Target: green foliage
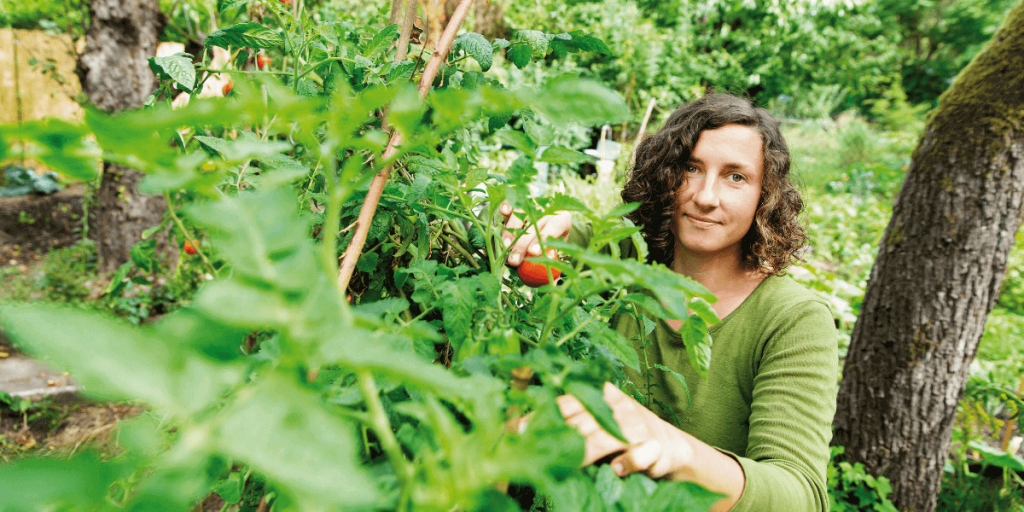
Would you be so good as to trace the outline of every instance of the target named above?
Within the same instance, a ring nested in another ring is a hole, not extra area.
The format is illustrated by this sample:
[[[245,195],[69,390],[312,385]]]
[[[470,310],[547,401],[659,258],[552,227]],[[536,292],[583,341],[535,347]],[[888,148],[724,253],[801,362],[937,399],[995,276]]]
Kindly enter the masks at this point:
[[[46,0],[30,2],[25,2],[17,0],[0,0],[0,28],[10,27],[17,29],[42,29],[52,33],[66,33],[75,38],[84,35],[88,25],[88,2],[81,0]]]
[[[908,101],[912,104],[924,103],[934,106],[940,94],[946,90],[953,79],[991,37],[1014,4],[1016,0],[944,0],[925,2],[907,2],[900,0],[876,0],[875,12],[892,39],[898,44],[902,82],[906,88]]]
[[[184,91],[190,91],[194,88],[196,81],[196,70],[192,63],[192,56],[184,53],[178,53],[170,56],[154,57],[149,59],[150,66],[156,76],[171,78],[176,83],[177,87]]]
[[[1002,384],[994,371],[977,371],[973,370],[958,408],[957,425],[953,433],[953,445],[946,465],[936,510],[972,510],[995,511],[1024,509],[1024,481],[1020,478],[1024,470],[1024,460],[1015,453],[1007,453],[998,447],[1001,436],[1008,436],[1015,423],[1019,426],[1020,413],[1024,408],[1024,399],[1011,388],[1017,383]],[[1019,352],[1015,364],[1015,377],[1019,377]],[[1014,447],[1020,445],[1010,442]]]
[[[4,170],[4,186],[0,187],[0,197],[10,197],[26,195],[33,193],[42,194],[50,194],[58,191],[63,188],[58,181],[58,174],[51,172],[40,174],[29,168],[25,168],[17,165],[9,165]]]
[[[868,474],[861,463],[851,464],[841,459],[845,448],[834,446],[831,449],[831,457],[827,472],[830,510],[837,512],[872,510],[878,512],[897,512],[896,508],[888,498],[892,490],[887,477]]]
[[[32,149],[22,156],[35,159],[51,169],[59,169],[64,176],[85,181],[93,179],[97,173],[97,160],[98,154],[93,144],[85,138],[89,130],[57,118],[48,118],[41,121],[30,121],[17,125],[0,125],[0,160],[7,158],[11,141],[16,139],[32,144]]]
[[[186,305],[141,326],[85,311],[42,305],[5,305],[0,312],[4,330],[24,348],[70,370],[92,397],[143,401],[164,419],[139,418],[123,429],[124,454],[106,463],[87,452],[66,461],[23,462],[3,468],[4,481],[26,482],[2,496],[7,508],[185,509],[213,490],[236,503],[245,499],[243,482],[265,482],[263,496],[277,510],[510,510],[518,505],[495,487],[509,482],[532,488],[558,509],[586,509],[705,510],[719,497],[690,484],[656,483],[639,475],[622,482],[605,468],[582,471],[583,438],[561,418],[554,398],[566,392],[579,396],[612,433],[618,429],[599,396],[604,382],[622,383],[622,364],[639,364],[630,344],[604,326],[611,316],[633,307],[639,292],[655,298],[654,316],[683,320],[692,364],[705,372],[710,345],[706,327],[717,320],[699,300],[715,300],[704,287],[663,267],[616,257],[619,242],[637,243],[636,229],[618,226],[626,206],[598,216],[569,196],[531,197],[537,161],[577,162],[581,155],[554,142],[556,127],[623,121],[628,112],[619,95],[594,83],[567,76],[530,89],[505,89],[481,72],[449,65],[423,102],[408,82],[417,66],[392,62],[394,30],[318,21],[268,2],[263,27],[227,23],[205,43],[263,45],[271,57],[294,66],[285,76],[231,69],[236,87],[226,100],[195,97],[207,75],[197,67],[194,87],[178,59],[153,61],[165,79],[145,109],[111,117],[91,110],[83,126],[41,123],[19,133],[3,126],[5,136],[32,136],[40,154],[57,154],[52,167],[73,174],[101,149],[105,159],[128,163],[148,174],[141,187],[169,198],[168,218],[146,234],[166,230],[193,249],[211,275]],[[537,259],[562,271],[561,281],[531,290],[506,268],[500,226],[492,222],[503,199],[522,209],[531,222],[552,211],[569,209],[590,220],[600,234],[586,247],[544,241],[562,253],[562,259]],[[337,286],[337,262],[372,176],[391,164],[399,167],[386,187],[348,294]],[[139,286],[141,299],[154,277],[168,271],[148,238],[132,248],[132,261],[114,275],[104,297],[115,310]],[[601,47],[582,33],[554,35],[522,32],[510,45],[530,46],[531,59]],[[487,168],[483,143],[493,144],[495,134],[522,152],[507,168]],[[381,111],[405,139],[396,156],[386,156]],[[458,48],[484,66],[488,49],[467,36]],[[534,376],[528,389],[508,388],[514,372],[527,366]],[[172,109],[167,105],[179,85],[193,95],[187,108]],[[522,432],[504,426],[528,411],[532,417]],[[127,313],[136,323],[146,316],[139,309]],[[93,135],[99,148],[79,149]],[[506,126],[512,114],[520,119],[519,129]],[[113,487],[118,505],[103,501]]]
[[[1007,264],[1007,273],[1003,281],[998,301],[998,305],[1020,316],[1024,316],[1024,230],[1018,230],[1016,244],[1010,253]]]
[[[44,257],[32,275],[21,275],[12,267],[6,267],[1,275],[5,281],[5,286],[0,289],[0,298],[4,301],[34,301],[41,300],[57,302],[82,303],[90,294],[90,282],[96,279],[96,249],[91,241],[84,241],[71,247],[52,251]]]

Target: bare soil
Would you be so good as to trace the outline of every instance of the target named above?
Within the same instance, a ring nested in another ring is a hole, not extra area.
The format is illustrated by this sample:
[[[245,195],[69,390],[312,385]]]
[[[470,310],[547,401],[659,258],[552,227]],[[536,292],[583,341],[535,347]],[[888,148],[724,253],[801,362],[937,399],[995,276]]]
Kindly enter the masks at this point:
[[[53,249],[71,246],[80,241],[83,210],[82,203],[84,186],[77,184],[50,195],[33,195],[0,198],[0,266],[18,266],[25,269]]]
[[[115,432],[121,421],[140,414],[143,409],[137,405],[87,402],[73,396],[58,402],[46,402],[23,415],[9,410],[0,411],[0,464],[29,454],[74,453],[87,445],[112,450],[111,434]],[[75,245],[81,238],[84,186],[74,185],[51,195],[32,195],[0,198],[0,267],[14,267],[21,273],[29,273],[49,251]],[[0,332],[0,357],[17,352]]]

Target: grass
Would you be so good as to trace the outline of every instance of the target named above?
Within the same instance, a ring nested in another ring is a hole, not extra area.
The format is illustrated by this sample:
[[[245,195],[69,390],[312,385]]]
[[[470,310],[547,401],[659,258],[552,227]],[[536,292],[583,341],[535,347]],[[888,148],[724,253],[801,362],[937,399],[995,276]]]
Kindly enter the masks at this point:
[[[43,300],[53,302],[84,302],[93,292],[92,286],[101,277],[97,274],[95,245],[88,239],[73,246],[51,251],[35,267],[24,272],[14,267],[0,268],[0,276],[6,284],[0,290],[0,301],[26,302]]]

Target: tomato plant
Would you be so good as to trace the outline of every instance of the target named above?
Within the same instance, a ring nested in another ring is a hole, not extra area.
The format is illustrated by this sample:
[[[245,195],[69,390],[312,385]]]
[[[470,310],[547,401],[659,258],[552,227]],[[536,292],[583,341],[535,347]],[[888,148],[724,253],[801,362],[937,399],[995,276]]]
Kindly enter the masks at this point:
[[[356,27],[344,22],[319,22],[269,1],[263,23],[244,21],[209,34],[204,44],[225,47],[236,55],[227,70],[212,70],[183,56],[153,62],[165,81],[144,110],[112,116],[89,110],[82,125],[51,121],[0,127],[0,159],[14,136],[32,142],[39,159],[73,178],[90,179],[96,157],[125,163],[148,173],[142,188],[168,198],[167,228],[186,241],[202,233],[203,245],[190,243],[212,274],[188,305],[141,329],[87,312],[14,304],[0,309],[5,333],[72,372],[92,397],[142,400],[156,412],[129,423],[119,435],[126,454],[107,462],[88,452],[67,461],[26,461],[0,469],[0,509],[185,509],[212,491],[241,503],[252,493],[275,510],[514,510],[534,504],[545,510],[707,510],[718,496],[688,483],[657,483],[637,474],[621,480],[606,466],[581,469],[583,438],[564,423],[553,400],[561,393],[574,393],[613,435],[619,430],[598,390],[607,381],[623,384],[623,365],[640,368],[640,357],[629,341],[608,326],[613,315],[684,320],[688,353],[702,370],[710,342],[706,328],[718,320],[706,303],[714,299],[704,287],[660,265],[649,265],[640,231],[621,219],[638,205],[623,205],[602,217],[569,196],[531,197],[536,162],[573,163],[588,158],[575,150],[551,145],[555,127],[621,121],[627,114],[620,96],[595,83],[564,76],[536,89],[508,90],[486,75],[495,52],[509,50],[517,66],[554,52],[606,51],[603,43],[581,33],[559,34],[519,31],[513,39],[489,41],[474,33],[459,35],[432,78],[415,53],[396,59],[399,27]],[[565,259],[533,258],[561,279],[539,293],[521,286],[506,266],[497,206],[505,199],[533,224],[545,214],[568,209],[598,233],[584,246],[542,240],[542,255],[556,249]],[[283,74],[242,70],[251,49],[288,52]],[[365,246],[352,241],[361,208],[373,194],[369,180],[394,168],[368,215]],[[195,98],[213,71],[231,73],[235,85],[227,98]],[[507,169],[491,165],[486,140],[510,144],[518,155]],[[357,250],[358,262],[348,286],[339,285],[339,254]],[[194,97],[186,108],[170,109],[171,95],[180,89]],[[156,269],[145,245],[130,265]],[[506,428],[527,411],[533,415],[525,429]],[[624,245],[634,244],[638,259],[621,259]],[[420,92],[409,82],[418,77],[428,86]]]

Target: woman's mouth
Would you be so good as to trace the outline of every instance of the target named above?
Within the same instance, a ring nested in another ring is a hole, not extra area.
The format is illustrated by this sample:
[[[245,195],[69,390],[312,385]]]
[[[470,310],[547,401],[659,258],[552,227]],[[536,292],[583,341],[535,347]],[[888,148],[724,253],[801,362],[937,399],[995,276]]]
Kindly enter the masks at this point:
[[[710,227],[719,223],[711,219],[690,214],[686,214],[686,216],[694,226],[703,228]]]

